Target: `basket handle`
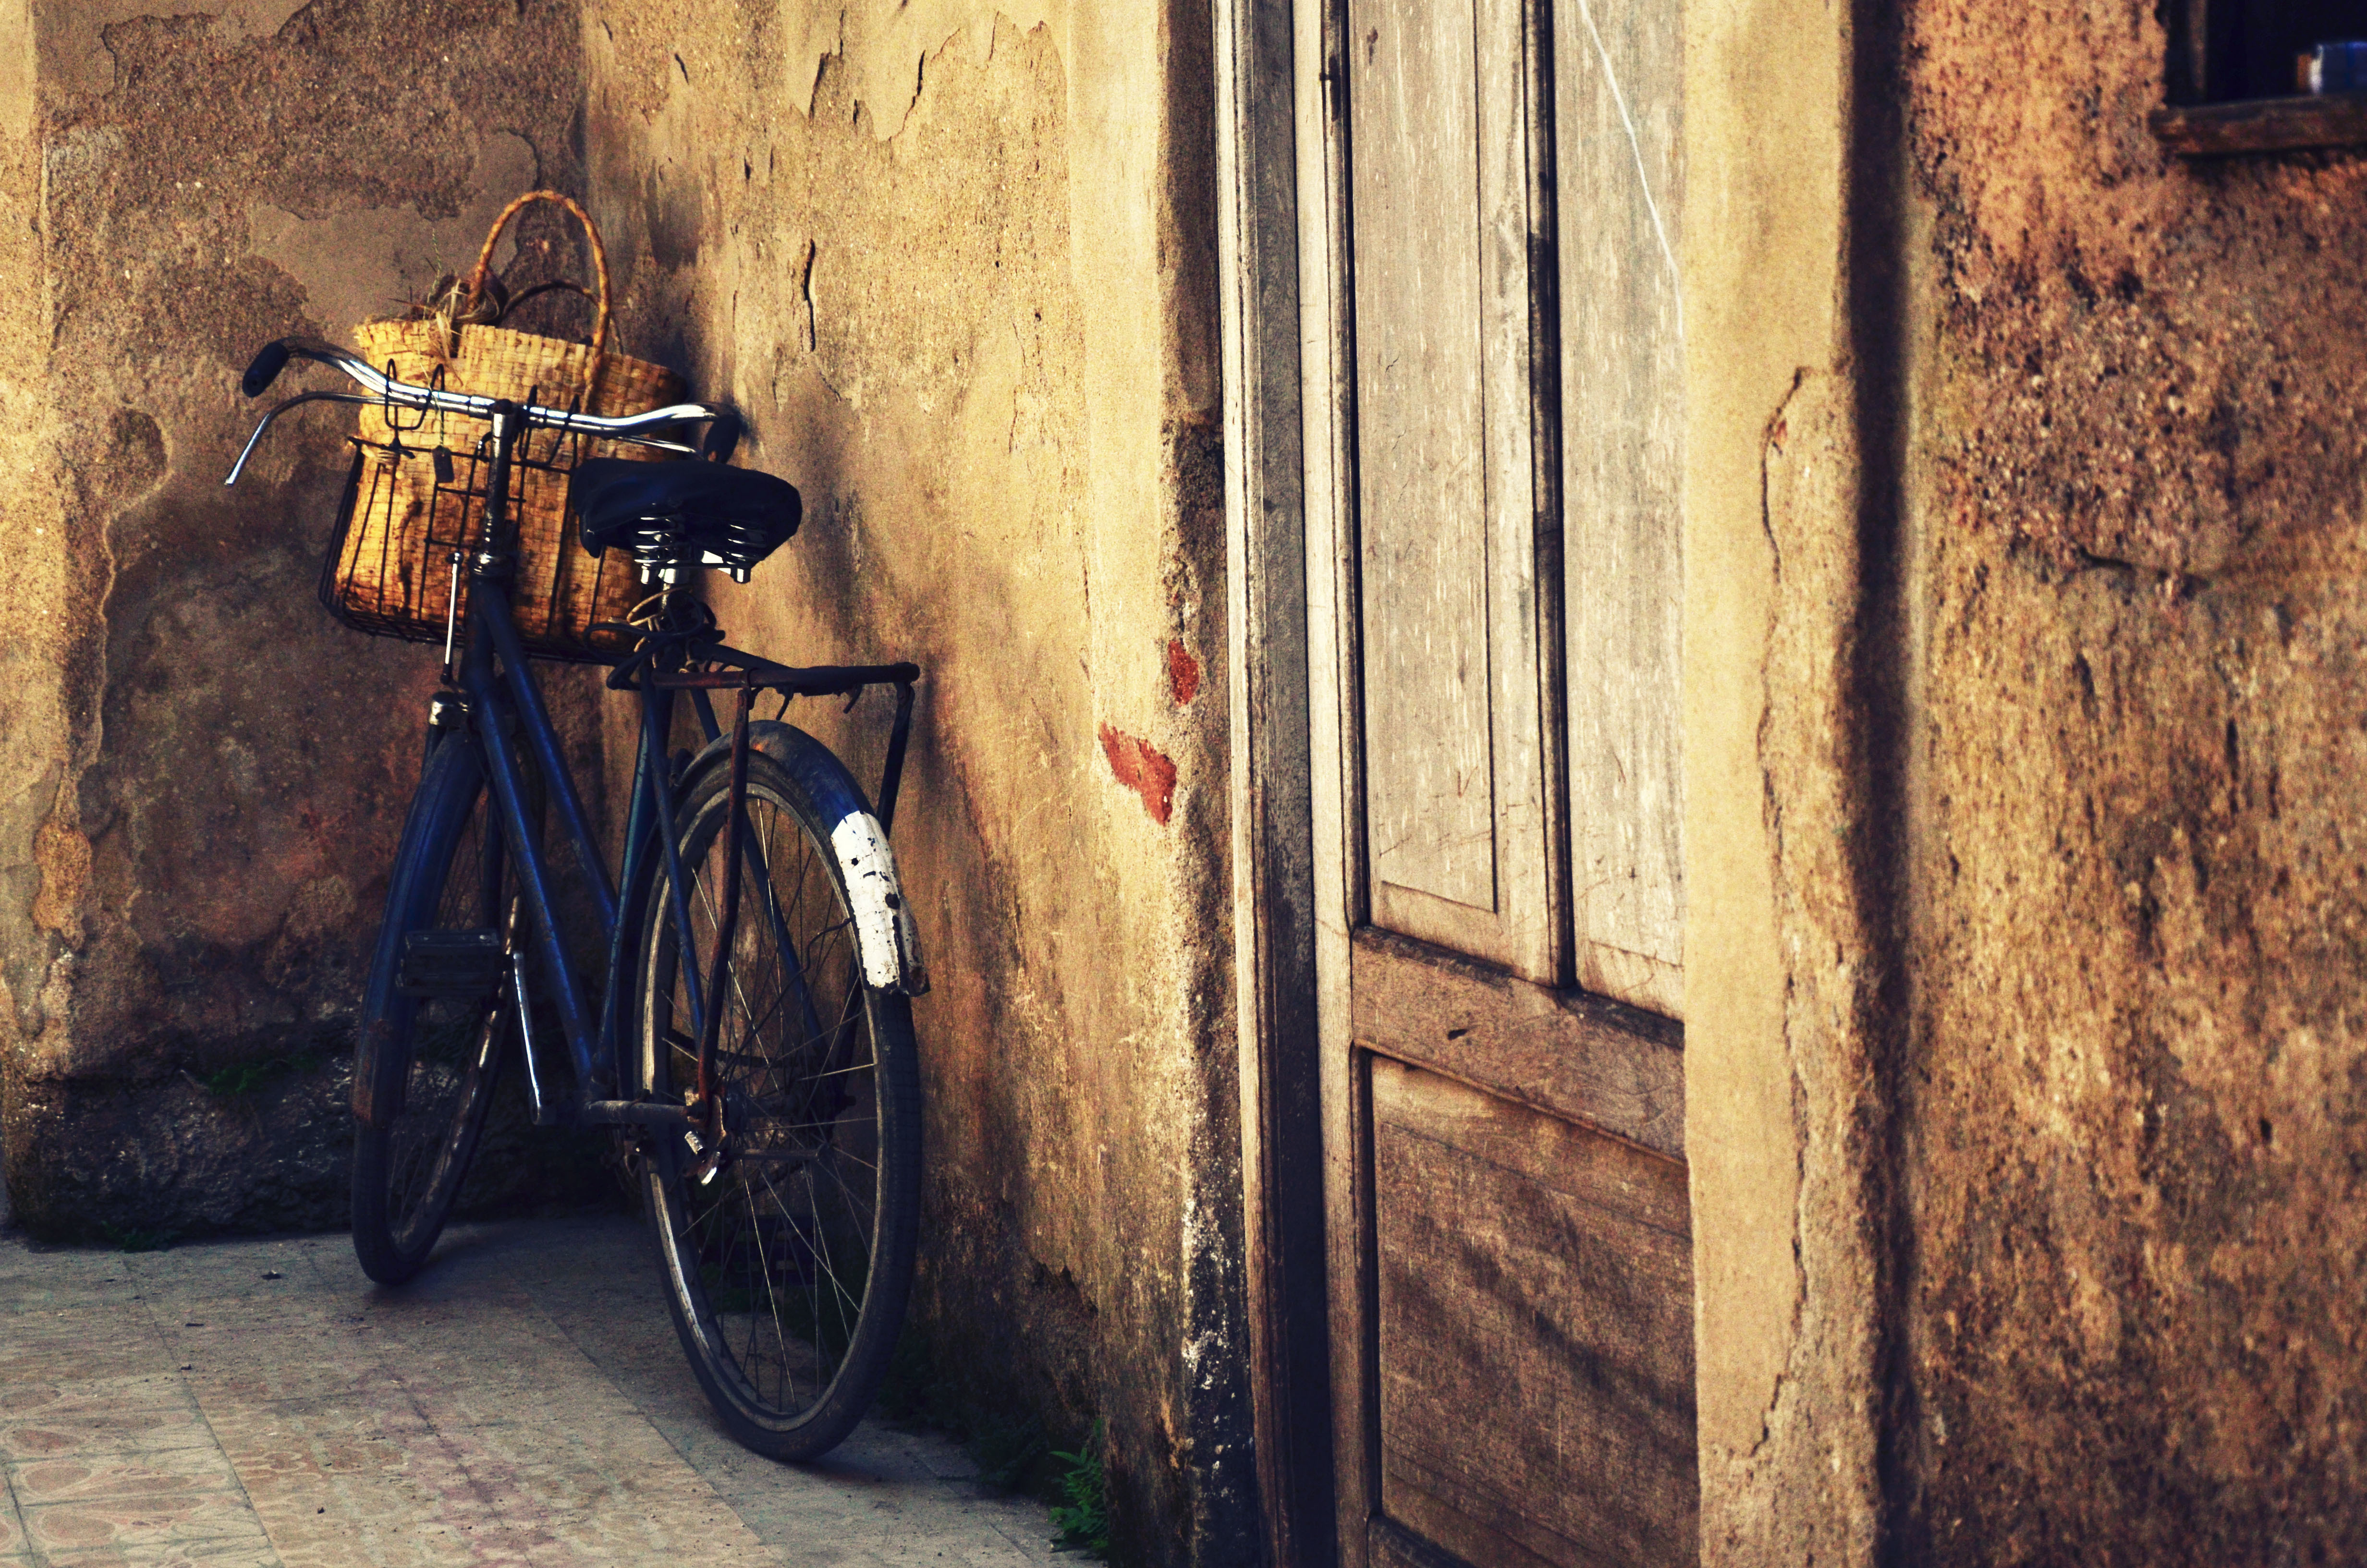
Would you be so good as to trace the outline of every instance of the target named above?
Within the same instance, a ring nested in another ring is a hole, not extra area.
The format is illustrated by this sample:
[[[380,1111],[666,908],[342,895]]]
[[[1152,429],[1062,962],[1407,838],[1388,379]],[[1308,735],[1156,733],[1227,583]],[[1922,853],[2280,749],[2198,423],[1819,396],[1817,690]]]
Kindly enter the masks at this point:
[[[594,265],[596,288],[594,322],[584,376],[584,394],[587,406],[605,351],[610,322],[610,277],[602,236],[590,216],[575,199],[561,192],[544,189],[527,192],[510,202],[494,220],[465,286],[472,308],[483,299],[490,279],[493,254],[509,223],[524,208],[539,201],[561,206],[581,224],[588,242]]]

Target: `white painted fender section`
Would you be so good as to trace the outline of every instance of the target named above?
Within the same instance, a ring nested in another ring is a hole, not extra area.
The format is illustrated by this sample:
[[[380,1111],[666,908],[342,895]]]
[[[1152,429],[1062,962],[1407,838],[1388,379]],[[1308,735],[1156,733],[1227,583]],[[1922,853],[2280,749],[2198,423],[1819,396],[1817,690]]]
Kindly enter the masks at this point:
[[[916,997],[928,991],[928,981],[919,949],[916,926],[900,891],[891,851],[879,823],[869,812],[854,811],[842,818],[832,831],[832,841],[844,871],[866,983],[872,987]]]

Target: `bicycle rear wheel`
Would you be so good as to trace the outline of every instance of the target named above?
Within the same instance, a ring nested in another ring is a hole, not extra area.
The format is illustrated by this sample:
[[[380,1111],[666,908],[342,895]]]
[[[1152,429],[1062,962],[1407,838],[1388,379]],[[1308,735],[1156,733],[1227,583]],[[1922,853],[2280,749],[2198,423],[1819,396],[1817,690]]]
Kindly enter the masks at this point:
[[[465,739],[453,736],[436,747],[423,772],[399,855],[365,1003],[362,1071],[371,1113],[357,1122],[353,1174],[352,1226],[357,1253],[366,1273],[382,1284],[404,1283],[425,1266],[470,1169],[507,1050],[515,1007],[503,977],[502,953],[513,945],[520,915],[516,880],[478,753]],[[470,947],[493,945],[492,962]]]
[[[916,1053],[908,998],[865,987],[833,831],[789,771],[762,753],[750,756],[741,898],[715,1060],[731,1156],[713,1172],[679,1134],[653,1140],[641,1176],[676,1327],[697,1379],[729,1430],[748,1448],[781,1460],[815,1460],[845,1437],[876,1397],[904,1315],[917,1238],[921,1137]],[[687,955],[704,988],[717,948],[730,811],[728,770],[718,768],[692,788],[681,809],[680,844],[694,946],[684,953],[662,875],[650,893],[643,952],[641,1089],[649,1097],[682,1105],[695,1095],[697,1052],[684,971]],[[821,749],[810,738],[791,730],[794,744]]]

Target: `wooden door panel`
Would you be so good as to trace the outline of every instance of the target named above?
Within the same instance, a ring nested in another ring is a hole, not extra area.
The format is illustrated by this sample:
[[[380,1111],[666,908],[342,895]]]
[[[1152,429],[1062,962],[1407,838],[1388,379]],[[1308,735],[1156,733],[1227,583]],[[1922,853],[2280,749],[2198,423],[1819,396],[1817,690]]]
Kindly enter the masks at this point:
[[[1489,714],[1477,118],[1473,11],[1467,3],[1414,6],[1397,0],[1367,0],[1350,8],[1362,61],[1356,127],[1359,334],[1364,605],[1367,625],[1389,629],[1367,641],[1367,709],[1396,742],[1374,751],[1366,770],[1372,868],[1376,880],[1483,911],[1496,909],[1495,804]]]
[[[1365,1537],[1370,1568],[1471,1568],[1464,1560],[1448,1552],[1383,1516],[1370,1520]],[[1513,1563],[1511,1568],[1531,1568],[1529,1563]]]
[[[1534,1561],[1561,1568],[1690,1562],[1696,1558],[1689,1219],[1682,1166],[1434,1074],[1376,1056],[1369,1058],[1383,1512],[1460,1557],[1490,1563]]]
[[[1544,977],[1552,973],[1535,632],[1535,531],[1530,433],[1528,216],[1522,135],[1521,0],[1349,0],[1353,268],[1356,311],[1358,601],[1365,733],[1386,741],[1365,749],[1363,801],[1371,913],[1375,923]]]
[[[1539,1568],[1693,1562],[1697,1534],[1681,1023],[1676,542],[1681,322],[1662,243],[1674,200],[1675,0],[1327,0],[1321,88],[1301,82],[1337,198],[1308,252],[1323,255],[1329,334],[1308,366],[1338,445],[1309,444],[1309,475],[1336,476],[1309,523],[1310,664],[1323,948],[1322,1079],[1341,1552],[1345,1568]]]
[[[1556,0],[1556,125],[1561,298],[1564,558],[1574,902],[1580,986],[1670,1017],[1682,1017],[1682,765],[1680,745],[1683,379],[1682,305],[1674,259],[1682,191],[1680,137],[1682,56],[1679,0]]]
[[[1486,1088],[1499,1096],[1593,1128],[1673,1159],[1684,1157],[1682,1043],[1675,1025],[1524,981],[1385,931],[1356,932],[1351,950],[1351,1024],[1357,1043],[1384,1055]]]

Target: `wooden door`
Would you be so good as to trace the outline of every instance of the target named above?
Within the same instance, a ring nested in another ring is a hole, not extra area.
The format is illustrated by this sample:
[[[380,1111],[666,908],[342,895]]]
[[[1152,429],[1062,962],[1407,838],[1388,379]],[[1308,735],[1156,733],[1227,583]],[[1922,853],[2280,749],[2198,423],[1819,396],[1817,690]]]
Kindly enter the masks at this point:
[[[1318,751],[1336,765],[1337,910],[1323,1066],[1342,1556],[1353,1564],[1660,1564],[1696,1560],[1691,1242],[1682,1145],[1681,779],[1677,771],[1681,320],[1674,261],[1678,6],[1667,0],[1344,0],[1326,17],[1336,357],[1326,390],[1337,430],[1334,526],[1310,526],[1310,570],[1334,582]]]

